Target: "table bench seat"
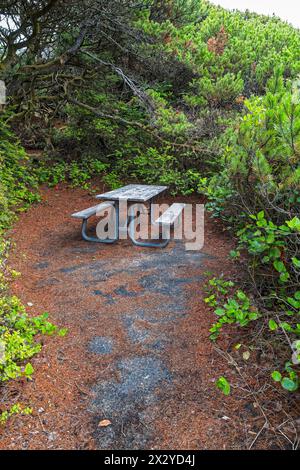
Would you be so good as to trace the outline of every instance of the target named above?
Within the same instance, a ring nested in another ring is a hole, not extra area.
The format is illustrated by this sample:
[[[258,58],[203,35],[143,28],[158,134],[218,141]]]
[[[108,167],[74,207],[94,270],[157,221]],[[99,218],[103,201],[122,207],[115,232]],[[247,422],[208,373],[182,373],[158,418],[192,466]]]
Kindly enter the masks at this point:
[[[183,210],[184,210],[185,204],[183,203],[174,203],[158,218],[154,222],[154,224],[162,226],[166,226],[170,227],[175,224],[176,220],[180,217]],[[138,246],[144,247],[148,247],[163,248],[167,246],[170,240],[169,237],[159,242],[149,241],[140,241],[135,238],[134,227],[132,223],[131,223],[130,227],[129,235],[133,243]],[[134,220],[135,216],[131,213],[130,218],[131,222]],[[152,221],[152,215],[151,218]]]
[[[72,214],[71,217],[82,220],[82,227],[81,232],[84,240],[89,241],[100,243],[111,243],[115,242],[118,238],[119,220],[117,212],[117,220],[115,232],[115,236],[112,240],[108,238],[103,240],[97,237],[93,237],[87,234],[87,229],[88,219],[94,215],[99,215],[106,210],[110,209],[113,206],[115,206],[115,202],[111,201],[109,202],[104,202],[97,205],[78,212]]]
[[[71,217],[85,220],[98,213],[102,212],[107,209],[108,209],[112,206],[114,206],[114,202],[113,201],[111,202],[105,202],[78,212],[72,214]]]
[[[156,219],[155,224],[164,225],[168,225],[170,226],[174,224],[181,214],[186,204],[182,203],[173,203],[160,217]]]

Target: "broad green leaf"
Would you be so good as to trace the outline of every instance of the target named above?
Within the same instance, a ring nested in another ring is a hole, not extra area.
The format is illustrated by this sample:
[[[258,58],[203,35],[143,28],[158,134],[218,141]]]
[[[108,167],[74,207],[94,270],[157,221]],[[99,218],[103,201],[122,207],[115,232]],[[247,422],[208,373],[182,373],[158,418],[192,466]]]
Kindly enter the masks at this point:
[[[224,315],[225,312],[224,309],[220,308],[217,308],[214,312],[217,316],[221,316]]]
[[[269,321],[269,327],[271,331],[274,331],[278,329],[278,326],[276,322],[272,319],[270,320]]]
[[[288,303],[294,307],[295,308],[300,308],[300,301],[298,300],[293,299],[295,298],[289,297],[287,299]]]
[[[295,391],[298,387],[297,383],[291,379],[287,377],[286,377],[282,379],[281,384],[284,389],[289,391],[291,392]]]
[[[216,382],[216,384],[217,388],[221,390],[224,394],[224,395],[228,396],[230,394],[231,388],[229,383],[226,378],[222,376]]]
[[[269,244],[273,244],[275,239],[274,234],[272,234],[272,233],[268,235],[266,239],[266,242]]]
[[[278,249],[280,248],[274,247],[270,249],[270,253],[269,251],[271,257],[275,258],[279,258],[281,254],[281,251]]]
[[[27,363],[25,367],[24,372],[27,377],[29,377],[34,373],[34,369],[32,365],[30,364],[32,363]]]
[[[296,340],[293,344],[293,345],[295,349],[300,351],[300,340]]]
[[[297,268],[300,268],[300,260],[298,258],[294,257],[293,256],[292,261],[293,265]]]
[[[237,297],[241,300],[246,300],[247,298],[246,294],[242,291],[240,290],[238,290],[237,293]]]
[[[281,324],[280,322],[280,326],[286,331],[293,331],[293,329],[290,324],[286,322],[282,322]]]
[[[298,231],[300,232],[300,219],[297,217],[295,217],[291,220],[286,222],[287,226],[293,230]]]
[[[283,282],[287,282],[290,277],[289,273],[287,272],[282,272],[280,275],[280,281]]]
[[[300,291],[296,291],[294,295],[294,298],[298,300],[300,300]]]
[[[281,382],[282,378],[282,376],[280,372],[275,370],[276,371],[273,371],[271,375],[274,381],[277,382]]]
[[[264,211],[260,211],[257,215],[257,220],[261,220],[264,219],[265,214]]]
[[[282,273],[286,271],[286,270],[285,266],[283,262],[279,260],[275,260],[273,264],[274,268],[280,273]]]

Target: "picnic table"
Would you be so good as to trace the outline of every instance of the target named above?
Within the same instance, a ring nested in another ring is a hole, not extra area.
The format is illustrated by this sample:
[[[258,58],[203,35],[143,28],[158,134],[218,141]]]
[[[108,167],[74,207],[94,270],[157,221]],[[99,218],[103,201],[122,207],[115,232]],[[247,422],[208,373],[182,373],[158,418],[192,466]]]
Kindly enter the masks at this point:
[[[82,235],[85,240],[90,241],[106,243],[113,243],[119,239],[120,221],[120,207],[125,202],[127,212],[126,215],[125,227],[123,227],[126,231],[129,223],[129,235],[132,241],[135,245],[149,247],[165,247],[169,242],[169,238],[159,242],[145,241],[140,241],[135,238],[132,222],[136,216],[131,209],[136,204],[144,205],[145,203],[150,206],[151,218],[151,223],[156,223],[161,226],[166,225],[171,226],[180,215],[185,205],[177,202],[170,207],[155,221],[152,220],[152,216],[151,205],[156,198],[169,188],[165,186],[131,184],[114,190],[97,195],[96,199],[104,200],[105,202],[79,212],[72,214],[72,217],[82,219]],[[113,238],[107,238],[103,239],[92,237],[87,234],[87,222],[90,217],[110,209],[114,207],[115,215],[115,232]],[[141,207],[140,211],[144,210]]]

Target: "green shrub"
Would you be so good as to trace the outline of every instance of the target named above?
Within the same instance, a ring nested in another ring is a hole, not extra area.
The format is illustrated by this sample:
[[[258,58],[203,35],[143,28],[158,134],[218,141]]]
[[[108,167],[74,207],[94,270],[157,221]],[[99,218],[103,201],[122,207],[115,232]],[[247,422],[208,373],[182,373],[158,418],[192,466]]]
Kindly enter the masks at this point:
[[[31,318],[27,316],[25,309],[18,298],[14,296],[4,295],[0,300],[0,341],[3,352],[0,363],[0,375],[1,381],[5,381],[23,376],[31,378],[34,370],[30,363],[26,361],[38,353],[41,349],[41,343],[37,342],[35,338],[39,333],[46,334],[52,334],[58,330],[53,324],[47,321],[48,315],[44,314],[41,316]]]
[[[74,161],[69,162],[61,161],[51,165],[46,161],[40,164],[35,170],[36,176],[40,184],[45,183],[51,187],[63,182],[68,182],[73,187],[80,187],[87,190],[90,186],[89,181],[93,176],[104,173],[107,169],[108,165],[96,159],[86,158],[78,162]]]
[[[24,416],[29,415],[33,412],[32,408],[23,406],[19,403],[17,403],[13,405],[8,409],[4,411],[0,412],[0,425],[5,425],[9,419],[16,415],[22,415]]]
[[[25,308],[17,297],[9,294],[9,282],[19,274],[8,267],[8,255],[10,244],[3,238],[5,229],[9,227],[15,215],[15,211],[23,211],[31,204],[39,199],[36,192],[37,180],[29,164],[29,160],[24,150],[5,122],[7,116],[3,115],[0,118],[0,244],[0,382],[4,382],[22,377],[31,379],[34,369],[29,360],[41,350],[41,342],[37,339],[40,334],[55,334],[64,335],[67,330],[60,330],[46,319],[49,315],[45,314],[35,317],[28,317]],[[5,424],[8,418],[16,414],[29,414],[32,410],[19,404],[14,404],[8,410],[0,411],[0,424]]]
[[[213,278],[209,280],[206,288],[208,295],[204,300],[209,306],[214,308],[214,314],[218,317],[218,321],[211,326],[210,331],[210,337],[213,341],[217,339],[224,326],[234,324],[243,327],[248,326],[250,322],[257,320],[260,316],[255,306],[253,306],[248,296],[240,289],[233,290],[235,284],[231,281],[227,281],[223,279]]]
[[[6,123],[9,114],[0,115],[0,234],[3,229],[8,227],[13,217],[14,211],[20,211],[24,210],[32,203],[40,199],[36,191],[37,187],[37,181],[32,172],[29,165],[29,160],[23,148],[16,137],[11,131]]]
[[[172,153],[171,149],[166,149],[165,151],[161,151],[153,147],[151,147],[143,152],[138,153],[132,162],[131,175],[135,180],[139,181],[141,180],[149,184],[160,184],[169,186],[172,193],[180,193],[186,195],[193,193],[196,189],[200,175],[197,171],[191,169],[184,172],[180,171],[177,157]]]
[[[285,344],[286,353],[291,355],[290,344],[299,339],[300,331],[300,293],[299,289],[300,269],[300,158],[300,97],[298,81],[285,83],[279,69],[269,82],[266,97],[254,97],[246,102],[248,112],[241,118],[237,129],[228,131],[228,142],[223,161],[223,169],[219,175],[199,183],[210,199],[210,209],[221,215],[235,231],[238,243],[234,256],[239,259],[239,253],[246,253],[250,277],[256,292],[260,294],[259,300],[260,310],[264,311],[263,320],[268,322],[268,330]],[[285,389],[292,391],[298,389],[299,366],[295,365],[289,372],[289,376],[279,381]],[[232,302],[222,307],[227,314]],[[240,310],[240,305],[236,305],[236,312]]]

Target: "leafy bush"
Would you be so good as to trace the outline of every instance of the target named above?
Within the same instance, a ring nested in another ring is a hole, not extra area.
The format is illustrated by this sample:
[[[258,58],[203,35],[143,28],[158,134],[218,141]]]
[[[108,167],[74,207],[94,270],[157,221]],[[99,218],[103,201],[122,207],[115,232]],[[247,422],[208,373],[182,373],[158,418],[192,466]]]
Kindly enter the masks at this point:
[[[130,172],[132,177],[137,181],[141,180],[149,184],[157,184],[168,185],[170,188],[172,193],[180,193],[186,195],[193,193],[197,187],[197,184],[200,176],[199,173],[191,169],[184,172],[180,172],[179,167],[179,163],[175,155],[170,150],[160,151],[152,146],[143,152],[139,152],[131,163],[132,167]]]
[[[258,112],[262,99],[253,97],[246,101],[253,94],[265,94],[267,82],[274,74],[275,67],[280,67],[282,77],[296,77],[300,70],[298,57],[300,35],[298,31],[277,19],[248,13],[230,12],[201,1],[196,0],[189,2],[153,2],[132,17],[133,25],[139,32],[141,40],[135,46],[135,52],[145,59],[146,70],[137,62],[132,72],[133,81],[137,86],[136,92],[124,87],[122,77],[114,72],[114,67],[105,67],[75,93],[78,102],[86,103],[87,107],[71,104],[65,106],[62,115],[66,125],[55,127],[52,138],[54,150],[50,162],[57,162],[49,173],[43,166],[41,173],[41,181],[49,181],[53,184],[68,179],[86,187],[90,175],[104,171],[105,180],[114,186],[123,181],[156,182],[164,180],[177,193],[189,194],[201,188],[201,183],[196,185],[194,175],[199,175],[199,180],[218,172],[221,152],[234,137],[233,124],[246,104],[250,114],[259,119]],[[116,51],[106,47],[104,55],[107,64],[114,64]],[[125,72],[134,59],[119,60]],[[228,189],[215,180],[226,201]],[[231,166],[240,157],[229,152],[228,157]],[[100,168],[96,172],[87,163],[99,161]],[[85,64],[91,64],[90,58],[80,58]],[[141,101],[136,97],[140,94],[144,97]]]
[[[55,333],[63,337],[66,333],[66,330],[58,328],[47,320],[49,314],[45,314],[34,317],[29,317],[26,312],[25,308],[17,297],[9,294],[9,281],[19,274],[8,268],[7,261],[9,243],[0,239],[0,382],[5,382],[9,380],[14,380],[23,377],[30,379],[35,370],[29,360],[39,352],[42,348],[41,343],[37,340],[38,334],[51,335]],[[9,410],[0,411],[0,424],[5,424],[8,418],[16,414],[29,414],[31,410],[27,407],[23,407],[19,404],[11,406]]]
[[[300,163],[299,159],[300,139],[300,105],[299,82],[284,81],[280,69],[269,82],[265,97],[253,97],[245,103],[248,111],[240,120],[237,129],[228,131],[228,144],[225,152],[221,174],[209,180],[201,181],[202,187],[211,200],[210,208],[219,212],[235,231],[238,241],[236,257],[241,253],[245,253],[248,259],[250,278],[260,296],[257,300],[260,305],[259,309],[264,312],[263,319],[268,321],[269,331],[285,343],[286,354],[291,355],[290,344],[299,339],[300,331],[300,293],[299,289],[300,269],[300,221],[299,217],[300,207]],[[284,388],[293,391],[298,388],[299,376],[299,365],[290,366],[288,360],[288,377],[278,380]],[[227,313],[232,303],[222,307]],[[236,305],[236,311],[240,311],[240,305]],[[280,377],[276,373],[272,377]],[[216,180],[218,185],[215,191]]]
[[[14,404],[16,405],[13,405],[8,409],[0,413],[0,425],[5,425],[8,420],[13,416],[18,415],[29,415],[31,414],[33,410],[29,407],[25,407],[18,403]]]
[[[37,189],[37,181],[28,165],[29,161],[27,155],[16,137],[11,131],[6,123],[6,121],[10,114],[0,115],[0,234],[3,229],[8,227],[13,216],[13,209],[18,211],[25,210],[31,204],[39,199],[37,192],[33,190]]]
[[[81,187],[84,189],[89,189],[89,180],[94,176],[98,174],[103,174],[107,168],[107,164],[100,161],[86,158],[78,162],[75,161],[69,162],[62,161],[55,163],[51,166],[45,161],[38,166],[35,171],[39,183],[46,183],[51,187],[63,182],[68,182],[73,187]]]
[[[204,300],[209,306],[214,307],[214,313],[218,316],[218,320],[210,329],[210,337],[213,341],[217,339],[223,327],[227,324],[235,324],[243,327],[248,326],[250,322],[258,319],[260,315],[252,304],[248,296],[241,290],[235,290],[230,297],[229,293],[229,289],[231,289],[236,285],[231,281],[227,281],[223,279],[212,278],[208,282],[207,291],[209,295]]]
[[[67,330],[60,330],[47,320],[48,314],[30,318],[26,313],[25,308],[17,297],[9,294],[9,282],[19,274],[8,267],[8,260],[9,242],[3,238],[4,231],[11,223],[14,217],[14,211],[21,211],[26,209],[30,204],[39,199],[35,190],[37,186],[37,180],[29,164],[29,160],[24,150],[5,122],[6,116],[2,115],[0,119],[0,176],[1,180],[0,193],[0,316],[0,382],[4,382],[21,377],[31,379],[34,369],[29,360],[41,350],[41,344],[37,339],[39,334],[50,335],[56,333],[63,336]],[[19,404],[14,404],[8,410],[0,411],[0,424],[5,424],[8,418],[16,414],[29,414],[32,410]]]
[[[41,343],[37,342],[35,338],[39,333],[44,334],[51,335],[57,331],[57,327],[47,321],[48,315],[44,314],[40,316],[31,318],[27,316],[25,309],[18,298],[14,296],[5,295],[0,300],[0,337],[1,347],[4,352],[2,355],[0,365],[0,372],[1,382],[25,376],[30,379],[34,371],[30,362],[25,362],[41,351]],[[64,333],[63,329],[60,334]]]

